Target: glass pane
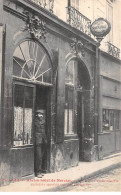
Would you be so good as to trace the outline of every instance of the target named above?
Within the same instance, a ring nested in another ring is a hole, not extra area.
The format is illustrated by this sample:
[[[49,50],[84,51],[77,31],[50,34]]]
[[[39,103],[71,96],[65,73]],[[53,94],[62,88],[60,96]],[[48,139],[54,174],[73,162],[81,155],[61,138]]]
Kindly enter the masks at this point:
[[[33,88],[31,87],[23,86],[19,85],[15,85],[14,103],[14,144],[15,146],[19,146],[25,144],[30,144],[32,139],[32,122],[33,104]]]
[[[24,97],[24,86],[20,85],[15,85],[14,98],[14,106],[18,107],[22,107],[23,109]]]
[[[68,106],[69,104],[68,108],[70,109],[73,109],[73,90],[72,89],[68,89]]]
[[[17,47],[13,55],[13,57],[14,57],[24,63],[25,61],[25,59],[22,52],[21,47]]]
[[[107,109],[103,109],[103,130],[109,130],[109,111]]]
[[[48,69],[46,73],[44,74],[43,75],[43,82],[50,83],[52,83],[51,74],[52,76],[52,71]]]
[[[25,87],[25,93],[24,91],[25,95],[25,108],[33,108],[33,88],[31,87]]]
[[[66,87],[65,94],[65,123],[64,127],[65,126],[64,130],[65,134],[72,134],[74,133],[73,126],[73,90],[75,90],[68,87]]]
[[[29,72],[28,65],[25,63],[24,67],[21,72],[21,77],[24,78],[30,79],[31,77],[30,73]]]
[[[109,130],[114,130],[114,111],[113,110],[109,110]]]
[[[16,49],[13,56],[13,75],[24,78],[29,80],[38,81],[49,83],[51,83],[52,79],[52,70],[50,66],[50,63],[49,58],[48,58],[46,53],[40,45],[33,41],[26,41],[22,43],[16,48]]]
[[[13,58],[13,75],[16,76],[21,77],[21,70],[23,65],[19,62],[21,61],[19,61],[15,58]]]
[[[65,114],[64,127],[64,134],[67,134],[68,130],[68,124],[67,126],[68,122],[68,111],[69,110],[65,109]]]
[[[21,52],[25,61],[27,61],[31,59],[30,52],[29,48],[28,41],[24,41],[26,42],[21,43],[19,47],[20,47]],[[34,44],[35,43],[31,41],[32,46]],[[32,48],[33,48],[34,47],[32,47]],[[32,52],[32,49],[31,50]]]
[[[32,139],[31,140],[32,136],[32,119],[33,103],[33,88],[31,87],[25,87],[25,102],[24,117],[24,144],[30,144]]]
[[[18,146],[23,145],[23,108],[14,106],[14,146]]]
[[[32,41],[28,41],[28,52],[29,50],[28,60],[31,59],[33,59],[33,61],[36,57],[38,53],[38,44],[36,44],[36,43]]]
[[[31,144],[32,136],[31,131],[32,133],[32,108],[25,108],[24,117],[24,144]]]
[[[74,84],[74,62],[72,61],[71,60],[67,66],[66,73],[66,81],[65,82],[69,84]]]
[[[115,130],[119,130],[119,124],[120,116],[118,115],[121,113],[117,110],[115,110],[114,113],[114,128]]]
[[[73,110],[71,109],[69,109],[69,134],[73,134],[74,133],[73,130],[74,132],[73,127]]]
[[[23,143],[23,112],[24,96],[24,87],[19,85],[15,85],[14,98],[14,145],[22,145]]]

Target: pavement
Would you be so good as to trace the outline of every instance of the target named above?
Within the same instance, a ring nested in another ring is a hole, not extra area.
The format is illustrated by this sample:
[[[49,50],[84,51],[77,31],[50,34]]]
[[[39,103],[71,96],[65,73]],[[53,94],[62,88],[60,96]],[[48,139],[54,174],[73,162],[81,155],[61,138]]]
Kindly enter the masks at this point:
[[[104,159],[99,161],[89,162],[79,162],[79,164],[77,167],[73,167],[69,168],[69,169],[54,173],[49,173],[45,174],[42,178],[38,178],[36,177],[32,179],[28,179],[23,181],[16,181],[8,186],[6,186],[0,187],[0,191],[3,192],[54,192],[59,191],[72,184],[101,174],[110,170],[118,167],[121,166],[121,153],[117,153],[114,155],[109,156]]]

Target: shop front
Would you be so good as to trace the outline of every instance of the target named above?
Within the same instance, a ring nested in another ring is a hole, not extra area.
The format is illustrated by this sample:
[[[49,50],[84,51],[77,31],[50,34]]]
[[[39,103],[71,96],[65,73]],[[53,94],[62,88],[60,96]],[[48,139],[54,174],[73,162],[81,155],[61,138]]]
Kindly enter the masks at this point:
[[[120,152],[121,148],[121,92],[121,81],[120,68],[121,70],[120,60],[115,57],[111,56],[110,55],[103,52],[101,52],[100,65],[100,117],[98,138],[99,152],[99,158],[101,159],[114,154]]]
[[[97,160],[97,155],[96,128],[97,125],[95,120],[97,111],[96,101],[97,95],[95,80],[96,60],[96,51],[97,43],[90,37],[81,32],[78,36],[78,31],[60,20],[51,13],[42,9],[34,4],[27,3],[19,1],[15,2],[13,0],[11,4],[5,3],[3,13],[4,11],[3,58],[3,64],[2,87],[3,85],[2,98],[3,104],[2,111],[3,119],[1,129],[2,142],[1,143],[1,178],[3,178],[2,184],[7,184],[14,179],[35,177],[35,116],[36,110],[40,110],[44,112],[45,127],[47,139],[46,151],[43,160],[43,172],[46,173],[63,170],[73,166],[77,166],[79,162]]]
[[[11,177],[14,177],[13,172],[19,169],[21,170],[18,173],[18,177],[24,177],[34,173],[34,133],[34,124],[35,114],[36,110],[43,110],[45,123],[46,132],[48,139],[48,145],[50,142],[49,137],[49,132],[47,132],[49,124],[49,116],[50,94],[50,87],[52,87],[52,69],[51,62],[47,54],[44,50],[41,45],[34,41],[30,40],[26,40],[18,45],[14,52],[13,57],[13,116],[13,123],[14,127],[13,134],[13,140],[11,152],[12,157],[11,166]],[[44,161],[44,168],[46,172],[47,168],[47,161],[49,162],[48,156],[47,152]],[[18,159],[19,162],[17,163],[14,162]],[[16,169],[15,167],[14,163],[16,165]],[[49,144],[47,147],[49,148]],[[24,169],[20,167],[24,167]]]

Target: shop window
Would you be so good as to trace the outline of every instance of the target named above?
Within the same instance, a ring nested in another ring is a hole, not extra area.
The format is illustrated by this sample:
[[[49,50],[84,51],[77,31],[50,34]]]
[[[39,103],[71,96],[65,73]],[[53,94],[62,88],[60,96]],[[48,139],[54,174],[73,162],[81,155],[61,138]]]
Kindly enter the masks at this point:
[[[70,61],[67,66],[66,69],[65,86],[65,115],[64,132],[66,134],[73,134],[75,133],[74,128],[74,110],[75,104],[74,106],[75,90],[76,90],[75,86],[76,84],[75,79],[76,75],[77,63],[74,61]]]
[[[40,45],[33,41],[28,40],[20,44],[16,49],[13,56],[13,76],[17,78],[22,78],[20,79],[28,80],[33,82],[46,83],[51,84],[52,82],[52,70],[50,65],[50,61],[48,56],[44,50]]]
[[[107,109],[103,109],[103,128],[104,132],[106,130],[114,131],[112,130],[119,130],[120,115],[120,111],[116,110]]]
[[[15,146],[19,146],[23,145],[32,144],[32,122],[33,104],[33,87],[31,87],[15,84],[14,91],[14,140],[13,145]]]

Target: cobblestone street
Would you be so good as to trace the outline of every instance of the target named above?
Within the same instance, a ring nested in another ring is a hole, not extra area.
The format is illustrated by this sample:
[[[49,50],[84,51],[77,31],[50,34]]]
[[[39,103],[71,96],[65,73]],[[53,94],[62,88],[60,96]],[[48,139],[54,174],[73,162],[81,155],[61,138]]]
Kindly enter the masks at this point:
[[[116,169],[114,169],[112,170],[103,174],[99,175],[87,180],[80,182],[79,182],[61,190],[62,191],[67,191],[72,192],[77,191],[75,192],[84,191],[90,192],[91,191],[97,191],[99,192],[103,191],[107,192],[112,191],[117,191],[117,192],[121,191],[121,167],[120,167]]]

